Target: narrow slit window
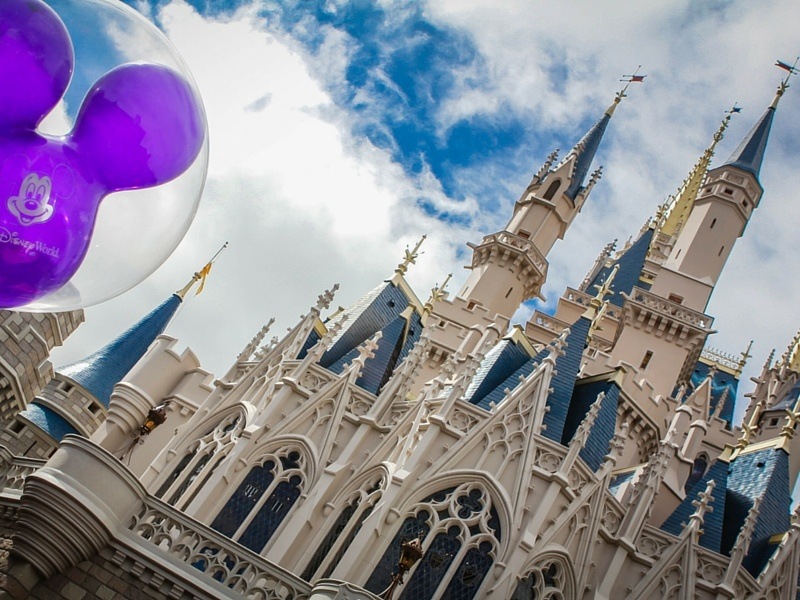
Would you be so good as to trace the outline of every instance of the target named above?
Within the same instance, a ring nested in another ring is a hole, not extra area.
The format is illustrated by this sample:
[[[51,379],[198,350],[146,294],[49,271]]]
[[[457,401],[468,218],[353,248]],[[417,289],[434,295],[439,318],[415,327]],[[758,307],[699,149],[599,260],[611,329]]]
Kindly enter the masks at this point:
[[[642,370],[646,369],[653,355],[653,353],[651,350],[647,350],[641,362],[640,366],[640,370]]]

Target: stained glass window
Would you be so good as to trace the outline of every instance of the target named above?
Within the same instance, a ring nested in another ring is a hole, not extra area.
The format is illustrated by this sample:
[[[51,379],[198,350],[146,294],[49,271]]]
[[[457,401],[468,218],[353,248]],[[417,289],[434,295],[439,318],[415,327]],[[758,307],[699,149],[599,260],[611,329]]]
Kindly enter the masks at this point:
[[[167,479],[162,483],[155,495],[162,498],[168,497],[168,504],[175,505],[198,478],[213,457],[217,457],[208,472],[203,475],[202,481],[206,481],[224,453],[236,440],[241,429],[239,415],[233,414],[222,420],[216,427],[209,430],[198,440],[193,444],[191,448],[183,457]],[[198,483],[190,496],[183,501],[184,508],[194,498],[202,484]],[[183,472],[194,463],[188,475],[181,479]]]
[[[399,600],[429,600],[433,598],[448,600],[470,600],[475,598],[495,558],[496,550],[501,537],[499,516],[491,503],[489,494],[479,484],[469,483],[433,494],[413,507],[368,580],[365,587],[378,595],[389,586],[398,564],[401,544],[416,537],[422,539],[424,554],[420,561],[407,576],[408,581],[400,589]]]
[[[279,453],[267,455],[260,464],[253,467],[211,524],[212,528],[253,550],[260,553],[289,512],[301,493],[304,480],[303,466],[300,452],[294,449],[285,449]]]
[[[333,525],[302,574],[303,579],[310,581],[315,580],[315,575],[327,561],[327,565],[318,577],[324,578],[329,577],[359,532],[364,521],[371,513],[380,496],[383,485],[382,479],[372,483],[367,489],[358,491],[337,517]],[[332,556],[328,558],[332,552]]]

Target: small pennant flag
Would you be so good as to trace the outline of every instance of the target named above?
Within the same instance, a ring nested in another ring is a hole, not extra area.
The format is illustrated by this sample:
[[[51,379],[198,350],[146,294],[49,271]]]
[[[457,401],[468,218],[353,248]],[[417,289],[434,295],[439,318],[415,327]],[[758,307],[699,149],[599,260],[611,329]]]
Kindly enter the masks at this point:
[[[200,285],[195,295],[199,295],[203,291],[207,276],[209,275],[212,266],[212,262],[208,262],[198,273],[200,280]]]
[[[733,106],[730,111],[731,115],[732,114],[741,112],[742,108],[737,106]]]
[[[796,74],[798,71],[795,67],[783,62],[779,60],[778,59],[774,65],[790,73],[791,74]]]

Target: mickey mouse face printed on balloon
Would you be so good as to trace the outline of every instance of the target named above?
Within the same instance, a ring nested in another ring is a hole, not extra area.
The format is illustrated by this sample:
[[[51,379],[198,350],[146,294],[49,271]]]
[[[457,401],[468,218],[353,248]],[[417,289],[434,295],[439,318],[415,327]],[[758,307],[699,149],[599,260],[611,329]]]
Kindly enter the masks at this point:
[[[160,186],[178,177],[195,161],[205,140],[205,122],[202,107],[194,89],[183,76],[171,68],[157,64],[122,64],[104,75],[91,86],[77,114],[72,131],[64,136],[45,135],[37,130],[44,117],[54,109],[67,90],[74,67],[74,55],[69,33],[59,16],[40,0],[0,0],[0,193],[0,309],[23,306],[63,287],[79,268],[89,248],[100,203],[109,193]]]

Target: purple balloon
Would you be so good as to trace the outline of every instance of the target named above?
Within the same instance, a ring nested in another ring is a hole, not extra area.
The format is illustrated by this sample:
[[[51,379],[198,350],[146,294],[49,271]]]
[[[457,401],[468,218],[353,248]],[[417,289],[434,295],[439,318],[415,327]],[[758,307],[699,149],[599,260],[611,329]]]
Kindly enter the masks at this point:
[[[40,0],[0,0],[0,215],[0,309],[25,305],[65,285],[79,268],[88,250],[100,201],[110,192],[151,187],[166,183],[179,176],[193,163],[203,144],[205,134],[202,110],[188,82],[172,69],[156,64],[125,64],[109,72],[94,84],[81,105],[73,132],[63,137],[46,136],[35,131],[40,121],[54,108],[68,87],[73,65],[73,54],[70,38],[60,18]]]

